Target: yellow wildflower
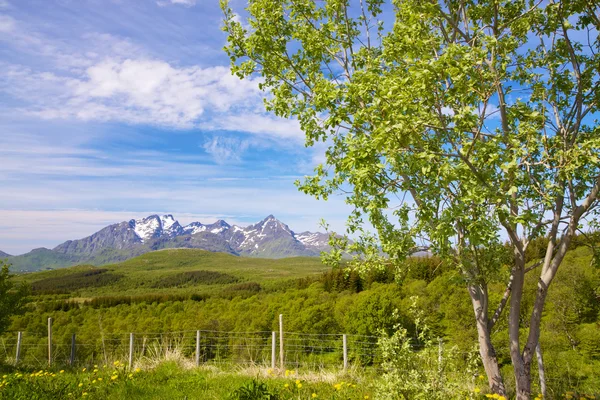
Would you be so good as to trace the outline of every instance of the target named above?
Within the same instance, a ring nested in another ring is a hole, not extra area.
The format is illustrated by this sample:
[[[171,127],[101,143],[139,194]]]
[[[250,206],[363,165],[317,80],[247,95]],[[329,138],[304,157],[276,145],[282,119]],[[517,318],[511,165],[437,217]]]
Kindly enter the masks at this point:
[[[104,379],[100,377],[99,376],[98,381],[102,381]]]
[[[82,370],[82,372],[84,372],[88,369],[84,367]]]
[[[315,393],[312,393],[311,397],[314,398],[318,397],[319,396]]]
[[[484,375],[480,375],[477,377],[481,380],[484,380],[485,379]]]
[[[297,383],[297,387],[299,390],[302,386],[302,384],[301,383]]]
[[[61,373],[61,374],[65,372],[64,370],[60,370],[59,373]]]
[[[289,386],[290,385],[286,383],[285,385],[284,383],[284,388],[288,388]]]
[[[129,378],[133,378],[133,374],[129,374],[128,376]]]
[[[113,375],[111,378],[111,380],[115,380],[119,377],[117,375]]]
[[[82,387],[83,385],[83,383],[79,383],[78,386],[78,387]]]
[[[297,379],[295,382],[297,384],[301,383],[299,382],[301,381]]]
[[[481,390],[478,388],[476,388],[472,391],[477,394],[478,392],[479,394]]]
[[[87,396],[88,393],[87,392],[83,392],[82,395],[83,397]]]

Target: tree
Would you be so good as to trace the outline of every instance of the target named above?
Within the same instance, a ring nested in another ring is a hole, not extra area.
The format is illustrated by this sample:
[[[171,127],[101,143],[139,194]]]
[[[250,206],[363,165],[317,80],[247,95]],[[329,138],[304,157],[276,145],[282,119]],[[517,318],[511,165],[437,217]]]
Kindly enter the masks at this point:
[[[578,229],[597,220],[600,184],[600,130],[598,126],[599,77],[598,4],[584,0],[485,0],[395,0],[390,4],[377,0],[248,0],[248,25],[242,25],[226,0],[222,0],[232,71],[240,77],[261,76],[260,87],[270,94],[265,101],[267,109],[279,116],[297,118],[306,136],[307,147],[321,141],[327,143],[326,161],[299,185],[302,191],[322,199],[341,191],[353,209],[348,221],[348,233],[362,236],[349,248],[366,251],[360,262],[369,266],[382,262],[377,246],[396,262],[422,247],[446,259],[461,272],[472,301],[479,338],[480,352],[491,390],[502,395],[506,393],[489,333],[508,304],[510,354],[515,376],[518,400],[529,398],[531,383],[530,369],[540,334],[540,322],[548,290]],[[526,325],[520,320],[525,273],[539,274],[536,298]],[[524,256],[530,243],[541,236],[548,239],[542,262],[527,265]],[[507,285],[500,305],[489,304],[488,283],[500,279]],[[507,240],[511,253],[509,269],[499,257],[504,251],[503,240]],[[365,221],[375,228],[376,235],[365,235]]]
[[[9,269],[9,265],[0,260],[0,334],[4,332],[10,325],[12,315],[17,314],[22,311],[25,304],[26,297],[28,293],[28,287],[22,284],[16,287],[10,279]]]

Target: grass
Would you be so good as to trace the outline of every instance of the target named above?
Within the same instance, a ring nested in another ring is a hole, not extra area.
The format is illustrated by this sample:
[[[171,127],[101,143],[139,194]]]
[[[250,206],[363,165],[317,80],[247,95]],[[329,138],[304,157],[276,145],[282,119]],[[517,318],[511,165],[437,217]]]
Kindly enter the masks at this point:
[[[175,287],[160,287],[163,282],[178,279],[181,275],[201,271],[225,274],[240,282],[256,282],[266,289],[278,286],[282,281],[319,274],[329,270],[318,258],[302,257],[279,259],[265,259],[233,256],[225,253],[216,253],[195,249],[168,249],[148,253],[126,261],[101,267],[110,276],[118,275],[121,279],[99,283],[88,277],[85,283],[83,278],[88,272],[99,268],[87,265],[21,275],[17,276],[16,280],[39,286],[45,282],[60,281],[73,282],[72,289],[68,292],[75,293],[83,299],[101,296],[120,295],[126,291],[128,295],[139,295],[149,293],[187,294],[200,292],[209,294],[218,292],[229,285],[228,283],[206,284],[201,280],[192,280],[188,284]]]
[[[372,398],[373,387],[364,376],[338,375],[332,379],[332,374],[303,376],[294,371],[287,371],[279,373],[269,369],[255,367],[242,370],[222,370],[214,368],[199,368],[187,369],[175,362],[168,362],[157,365],[154,369],[128,371],[124,365],[118,363],[109,367],[97,366],[68,371],[48,370],[29,371],[5,370],[0,381],[0,399],[19,400],[23,399],[56,400],[81,398],[92,399],[126,399],[130,400],[145,399],[194,399],[203,400],[232,398],[232,394],[244,392],[258,383],[277,399],[340,399],[348,400]]]

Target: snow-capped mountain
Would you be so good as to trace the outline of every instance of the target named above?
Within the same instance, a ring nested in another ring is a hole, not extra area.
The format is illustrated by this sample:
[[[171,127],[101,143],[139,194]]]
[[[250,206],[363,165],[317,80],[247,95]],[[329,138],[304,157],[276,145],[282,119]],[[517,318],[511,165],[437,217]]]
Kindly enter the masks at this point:
[[[225,252],[237,255],[273,258],[297,256],[318,256],[322,250],[328,250],[328,234],[307,232],[296,234],[284,223],[270,215],[258,223],[246,227],[232,226],[222,219],[210,224],[194,222],[182,227],[172,215],[151,215],[145,218],[130,220],[108,226],[86,238],[64,242],[51,250],[43,249],[48,257],[39,257],[39,251],[34,258],[30,253],[10,259],[17,269],[28,270],[35,270],[47,267],[45,259],[51,256],[52,260],[65,260],[66,266],[81,263],[102,264],[121,261],[151,251],[166,248],[196,248],[219,252]],[[52,264],[53,268],[60,262],[56,261]]]
[[[142,219],[134,220],[133,219],[129,221],[129,225],[140,239],[142,243],[145,241],[155,238],[166,237],[174,237],[183,234],[184,230],[178,222],[170,214],[161,216],[153,215]]]

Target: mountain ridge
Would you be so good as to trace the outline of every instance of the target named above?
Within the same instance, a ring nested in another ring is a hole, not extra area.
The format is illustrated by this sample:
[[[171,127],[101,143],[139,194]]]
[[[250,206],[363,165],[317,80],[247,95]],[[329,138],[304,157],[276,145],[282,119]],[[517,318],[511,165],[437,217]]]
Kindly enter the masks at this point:
[[[81,263],[99,265],[122,261],[152,251],[173,248],[193,248],[242,256],[270,258],[279,258],[299,256],[319,256],[321,252],[329,249],[328,241],[329,235],[324,233],[307,231],[297,234],[286,224],[271,215],[256,223],[245,227],[230,224],[223,220],[219,220],[211,224],[205,224],[196,221],[183,226],[170,214],[160,215],[154,214],[144,218],[134,219],[109,225],[90,235],[80,239],[68,240],[51,249],[40,248],[19,256],[7,256],[15,271],[29,272],[44,269],[66,267]]]

